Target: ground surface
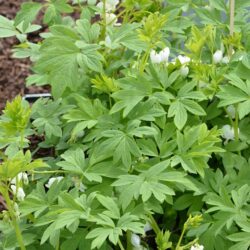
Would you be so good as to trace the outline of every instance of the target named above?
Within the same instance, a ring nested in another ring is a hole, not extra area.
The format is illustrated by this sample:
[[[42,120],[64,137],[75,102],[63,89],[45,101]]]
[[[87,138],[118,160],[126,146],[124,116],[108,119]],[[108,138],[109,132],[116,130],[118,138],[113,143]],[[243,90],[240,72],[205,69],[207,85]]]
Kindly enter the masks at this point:
[[[35,87],[25,88],[25,78],[29,75],[30,71],[30,64],[29,60],[24,60],[16,59],[12,58],[11,47],[19,42],[14,38],[8,38],[6,39],[0,39],[0,114],[4,107],[7,100],[10,100],[19,94],[24,95],[22,94],[29,93],[34,93],[47,92],[47,89]],[[16,14],[20,7],[21,3],[27,0],[0,0],[0,14],[10,19],[14,18]],[[5,208],[5,203],[0,193],[0,212]],[[37,38],[35,34],[32,39],[36,40]]]
[[[6,39],[1,39],[0,42],[0,112],[3,108],[7,100],[11,100],[14,97],[19,94],[30,93],[34,93],[47,92],[44,89],[35,87],[25,88],[25,80],[29,73],[30,73],[29,68],[30,64],[29,60],[25,60],[15,59],[11,57],[11,47],[19,42],[14,38],[8,38]],[[14,18],[16,14],[20,7],[21,3],[27,0],[0,0],[0,14],[10,19]],[[36,40],[36,37],[31,38]]]

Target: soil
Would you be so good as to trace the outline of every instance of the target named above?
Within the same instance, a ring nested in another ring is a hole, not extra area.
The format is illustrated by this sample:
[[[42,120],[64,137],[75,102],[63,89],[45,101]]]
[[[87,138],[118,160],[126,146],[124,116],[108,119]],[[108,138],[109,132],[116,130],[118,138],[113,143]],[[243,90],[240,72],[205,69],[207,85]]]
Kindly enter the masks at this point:
[[[25,88],[25,81],[26,77],[30,74],[30,61],[27,59],[16,59],[12,58],[12,54],[11,49],[14,45],[18,44],[17,38],[6,38],[4,39],[0,39],[0,113],[4,107],[7,100],[13,99],[16,95],[20,94],[22,95],[28,93],[39,93],[48,92],[48,88],[34,87]],[[0,0],[0,14],[10,19],[14,18],[22,3],[27,0]],[[39,39],[36,34],[31,38],[33,41]]]
[[[18,44],[18,40],[12,37],[10,38],[0,39],[0,114],[3,109],[5,105],[7,100],[11,100],[17,95],[23,95],[29,93],[41,93],[50,91],[48,87],[40,88],[42,87],[25,87],[25,80],[27,76],[31,73],[30,68],[31,62],[27,59],[16,59],[12,58],[12,54],[11,50],[14,45]],[[20,8],[20,5],[27,0],[0,0],[0,14],[10,19],[13,19]],[[0,213],[2,210],[6,210],[6,206],[5,202],[3,198],[0,193]],[[37,41],[39,38],[36,33],[30,37],[32,41]],[[39,18],[38,18],[37,22],[40,23]],[[34,142],[36,141],[34,138]]]

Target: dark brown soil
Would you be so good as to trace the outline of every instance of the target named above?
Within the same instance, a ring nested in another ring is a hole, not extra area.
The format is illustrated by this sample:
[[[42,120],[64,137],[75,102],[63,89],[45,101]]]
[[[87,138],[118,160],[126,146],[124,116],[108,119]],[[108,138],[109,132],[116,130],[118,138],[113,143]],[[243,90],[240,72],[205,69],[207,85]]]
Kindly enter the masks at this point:
[[[16,59],[12,58],[11,49],[13,45],[18,44],[17,38],[6,38],[4,39],[0,39],[0,113],[3,108],[7,100],[13,99],[16,95],[20,94],[22,95],[26,93],[36,93],[47,92],[47,90],[43,88],[33,87],[25,88],[25,81],[26,77],[30,74],[30,61],[27,59]],[[27,0],[0,0],[0,14],[10,19],[14,18],[22,3]],[[36,36],[31,39],[37,40]]]
[[[26,77],[30,74],[30,68],[31,62],[27,59],[23,60],[17,59],[12,58],[12,54],[11,49],[15,44],[19,44],[16,38],[6,38],[4,39],[0,39],[0,114],[4,107],[7,100],[13,99],[16,95],[20,94],[22,95],[28,93],[37,93],[48,92],[48,88],[43,88],[33,87],[25,88],[25,81]],[[27,0],[0,0],[0,14],[10,19],[14,18],[22,3]],[[6,209],[6,204],[0,193],[0,212]],[[38,38],[35,34],[31,39],[36,42]]]

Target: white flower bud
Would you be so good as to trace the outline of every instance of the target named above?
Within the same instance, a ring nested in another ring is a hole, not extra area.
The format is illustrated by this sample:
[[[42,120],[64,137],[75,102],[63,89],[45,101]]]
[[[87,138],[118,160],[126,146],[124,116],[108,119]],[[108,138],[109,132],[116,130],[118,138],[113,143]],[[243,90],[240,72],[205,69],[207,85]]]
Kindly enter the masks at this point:
[[[15,214],[16,217],[19,218],[21,213],[20,213],[18,204],[16,203],[14,203],[14,206],[13,206]]]
[[[223,132],[222,137],[227,140],[225,140],[225,144],[228,143],[229,140],[234,140],[235,138],[234,129],[229,125],[224,125],[222,128],[222,134]],[[239,128],[238,131],[239,133]]]
[[[105,38],[105,45],[109,48],[113,47],[112,46],[112,42],[111,39],[109,35],[108,34]]]
[[[152,226],[147,222],[144,227],[144,231],[145,233],[152,230]]]
[[[23,181],[23,182],[26,186],[29,182],[27,173],[23,172],[20,173],[15,177],[11,180],[11,184],[17,185],[17,182]]]
[[[186,77],[187,76],[189,72],[189,68],[186,66],[182,66],[180,69],[180,74],[182,77]]]
[[[228,64],[229,62],[230,61],[228,56],[226,56],[222,58],[222,63],[224,64]]]
[[[110,12],[115,11],[116,7],[116,5],[120,4],[119,3],[119,0],[106,0],[105,10],[106,12]],[[103,9],[103,1],[101,1],[95,6],[100,9],[100,13]]]
[[[204,250],[204,246],[202,245],[197,244],[193,245],[190,249],[191,250]]]
[[[150,54],[150,58],[152,63],[158,63],[156,64],[161,63],[161,56],[154,50],[152,50]]]
[[[236,111],[234,106],[233,105],[229,105],[226,109],[228,114],[229,114],[232,119],[236,119],[235,118]]]
[[[27,173],[23,172],[22,179],[23,179],[23,183],[26,185],[28,185],[29,181]]]
[[[189,57],[180,55],[177,57],[181,64],[185,64],[190,62],[191,59]]]
[[[140,247],[141,246],[141,242],[140,237],[136,234],[133,233],[131,237],[131,244],[135,247]]]
[[[11,189],[12,189],[14,195],[16,195],[16,196],[19,201],[23,201],[25,197],[25,193],[22,187],[18,187],[18,190],[17,187],[15,185],[11,185]]]
[[[213,62],[216,64],[221,62],[223,57],[223,52],[221,50],[217,50],[213,55]]]
[[[115,14],[111,13],[106,13],[106,21],[107,25],[113,25],[117,22],[117,18]]]
[[[44,185],[48,188],[50,188],[55,181],[59,182],[65,177],[59,176],[58,177],[54,177],[50,178],[47,184]]]
[[[168,47],[164,48],[159,54],[161,59],[161,62],[168,62],[168,60],[170,53],[170,49]]]

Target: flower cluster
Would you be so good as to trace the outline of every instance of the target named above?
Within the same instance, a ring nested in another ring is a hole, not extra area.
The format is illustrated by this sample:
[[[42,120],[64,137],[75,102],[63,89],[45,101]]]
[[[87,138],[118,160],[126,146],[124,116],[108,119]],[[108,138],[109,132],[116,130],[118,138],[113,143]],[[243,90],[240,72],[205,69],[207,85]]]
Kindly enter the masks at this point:
[[[106,0],[105,7],[105,11],[108,13],[112,12],[116,10],[116,6],[119,4],[119,0]],[[95,6],[101,10],[103,10],[104,5],[103,2],[104,1],[101,1]]]
[[[181,76],[186,77],[188,75],[189,71],[189,67],[186,65],[192,60],[189,57],[180,55],[176,58],[176,60],[178,59],[182,66],[181,65],[180,72]]]
[[[118,26],[121,24],[117,22],[117,16],[113,13],[116,9],[116,7],[119,3],[119,0],[106,0],[105,7],[105,14],[106,24],[109,25],[113,25]],[[99,10],[97,14],[101,14],[103,13],[104,5],[102,1],[100,1],[96,6]]]
[[[29,183],[28,177],[27,173],[23,172],[22,172],[20,173],[16,176],[16,177],[11,180],[11,184],[17,185],[17,183],[22,182],[26,185]]]
[[[13,193],[17,198],[17,200],[22,201],[23,201],[25,197],[25,193],[23,189],[21,184],[27,185],[29,182],[27,173],[23,172],[21,172],[14,178],[10,181],[11,185],[10,187]]]
[[[170,53],[170,49],[167,47],[166,47],[158,53],[154,50],[151,51],[150,56],[151,62],[155,64],[164,63],[168,63]],[[189,57],[181,55],[180,55],[173,61],[171,62],[174,64],[175,64],[179,61],[181,65],[180,71],[179,71],[181,76],[185,77],[187,76],[189,72],[189,68],[187,65],[191,60]]]
[[[215,64],[222,63],[226,64],[229,63],[229,58],[228,56],[224,56],[223,58],[223,50],[217,50],[213,55],[213,61]]]
[[[169,58],[170,53],[170,49],[167,47],[165,48],[158,53],[154,50],[151,51],[150,56],[151,62],[156,64],[163,63],[167,63]]]
[[[15,185],[11,185],[11,189],[14,195],[16,196],[19,201],[23,201],[25,197],[25,193],[22,187],[18,187]]]

